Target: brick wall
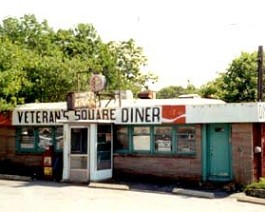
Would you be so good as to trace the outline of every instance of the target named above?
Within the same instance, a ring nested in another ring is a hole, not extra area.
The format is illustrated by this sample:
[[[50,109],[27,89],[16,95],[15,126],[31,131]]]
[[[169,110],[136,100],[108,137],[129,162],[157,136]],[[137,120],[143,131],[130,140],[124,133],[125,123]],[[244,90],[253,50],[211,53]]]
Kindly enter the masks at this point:
[[[12,157],[14,155],[15,151],[15,129],[11,127],[0,127],[0,159],[2,159],[10,156]]]
[[[39,166],[41,165],[42,155],[40,154],[17,154],[16,151],[15,131],[15,128],[11,127],[0,127],[0,161],[8,161],[13,164],[19,164],[27,166]]]
[[[114,173],[123,173],[137,175],[139,176],[144,175],[156,177],[160,177],[172,179],[190,180],[201,181],[201,126],[197,124],[196,129],[196,156],[171,156],[134,154],[127,155],[121,154],[114,154]]]
[[[261,130],[262,128],[262,132],[261,135],[262,133],[261,145],[262,149],[261,156],[261,164],[262,168],[261,172],[261,176],[265,177],[265,124],[262,124]]]
[[[183,179],[195,180],[199,181],[201,178],[201,174],[200,163],[195,163],[196,159],[172,157],[159,157],[144,155],[140,156],[134,155],[129,156],[115,155],[114,160],[114,171],[120,173],[125,173],[129,174],[130,173],[136,175],[148,175],[154,177],[161,177],[171,179],[180,179],[185,180]]]
[[[251,183],[254,179],[253,155],[253,131],[252,124],[247,124],[243,123],[245,124],[232,124],[232,132],[231,136],[232,150],[232,165],[234,177],[235,182],[238,183],[243,184],[247,184]]]

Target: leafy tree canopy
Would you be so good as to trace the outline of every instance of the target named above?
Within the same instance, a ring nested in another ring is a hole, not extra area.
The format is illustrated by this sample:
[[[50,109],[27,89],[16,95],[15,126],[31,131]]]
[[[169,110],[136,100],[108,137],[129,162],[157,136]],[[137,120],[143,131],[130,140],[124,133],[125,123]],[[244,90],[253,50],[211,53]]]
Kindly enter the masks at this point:
[[[225,73],[222,73],[214,80],[201,87],[200,92],[202,96],[207,97],[219,98],[227,102],[252,102],[256,100],[257,94],[257,52],[252,53],[242,52],[240,56],[232,61]]]
[[[157,98],[160,99],[164,99],[177,98],[181,95],[188,94],[194,94],[198,93],[198,89],[196,89],[196,87],[189,82],[188,83],[188,84],[186,88],[185,88],[181,86],[171,86],[163,88],[157,92]]]
[[[85,90],[89,90],[88,81],[89,77],[94,73],[104,74],[107,78],[109,90],[126,89],[131,89],[135,94],[144,88],[145,83],[151,79],[157,79],[153,74],[145,74],[141,73],[141,68],[146,65],[147,59],[143,53],[143,49],[137,46],[134,40],[104,43],[94,28],[92,24],[79,24],[73,29],[61,29],[54,31],[48,24],[46,20],[42,22],[38,22],[34,15],[26,15],[19,19],[11,18],[4,19],[0,28],[0,109],[12,108],[17,104],[31,102],[46,102],[65,101],[66,94],[70,91]]]
[[[209,82],[197,89],[193,85],[189,83],[186,89],[180,86],[172,86],[161,89],[157,94],[157,98],[176,98],[180,95],[185,94],[197,93],[201,96],[205,98],[214,98],[223,100],[226,102],[251,102],[256,101],[257,97],[257,82],[258,74],[257,70],[258,66],[257,61],[257,52],[250,53],[242,52],[240,56],[234,59],[229,65],[226,71],[219,74],[217,78]]]

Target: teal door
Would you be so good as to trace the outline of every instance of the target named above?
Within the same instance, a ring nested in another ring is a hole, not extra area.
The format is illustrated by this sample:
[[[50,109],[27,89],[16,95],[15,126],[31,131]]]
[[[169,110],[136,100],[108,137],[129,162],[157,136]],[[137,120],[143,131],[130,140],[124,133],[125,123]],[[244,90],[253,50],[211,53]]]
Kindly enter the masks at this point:
[[[226,124],[210,124],[207,128],[207,154],[208,180],[217,181],[222,181],[231,180],[231,152],[230,154],[231,149],[229,139],[230,141],[230,125]]]

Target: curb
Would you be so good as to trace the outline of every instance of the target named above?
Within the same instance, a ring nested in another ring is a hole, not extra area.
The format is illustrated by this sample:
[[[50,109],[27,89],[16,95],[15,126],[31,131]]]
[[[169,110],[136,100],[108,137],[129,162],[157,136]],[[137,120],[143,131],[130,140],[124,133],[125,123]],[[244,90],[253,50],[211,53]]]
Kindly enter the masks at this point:
[[[215,198],[215,194],[211,192],[207,192],[194,190],[184,189],[178,188],[174,188],[172,191],[173,194],[189,196],[204,198],[213,199]],[[92,182],[88,184],[88,187],[93,188],[103,188],[107,189],[126,190],[130,190],[130,189],[128,185],[120,184],[98,183],[100,182]],[[239,202],[244,202],[262,205],[265,205],[265,199],[248,196],[243,193],[240,193],[230,196],[234,198]],[[26,176],[10,175],[4,174],[0,174],[0,179],[5,180],[9,180],[28,181],[32,181],[31,177]]]
[[[31,177],[25,176],[11,175],[4,174],[0,174],[0,179],[7,180],[11,180],[26,181],[31,181]]]
[[[98,183],[93,182],[89,183],[88,187],[95,188],[101,188],[112,189],[125,190],[129,190],[129,186],[120,184],[115,184],[99,183]]]
[[[265,199],[252,197],[248,196],[243,195],[245,196],[236,197],[237,201],[242,202],[252,203],[256,204],[265,205]]]
[[[214,193],[199,191],[194,190],[182,189],[178,188],[174,188],[172,191],[172,193],[182,195],[191,196],[205,198],[211,199],[215,198],[215,197]]]

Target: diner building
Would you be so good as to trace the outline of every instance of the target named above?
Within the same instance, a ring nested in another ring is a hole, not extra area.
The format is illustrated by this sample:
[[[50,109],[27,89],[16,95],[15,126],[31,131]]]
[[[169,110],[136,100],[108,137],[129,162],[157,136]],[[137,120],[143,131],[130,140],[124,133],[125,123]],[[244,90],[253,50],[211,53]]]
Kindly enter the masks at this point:
[[[231,182],[239,184],[247,184],[265,176],[265,103],[261,102],[245,103],[226,103],[220,100],[202,98],[195,96],[191,98],[184,97],[175,99],[141,99],[127,98],[108,100],[101,100],[100,104],[93,108],[68,109],[67,102],[49,103],[34,103],[17,106],[9,115],[2,115],[0,126],[0,160],[9,160],[19,162],[25,165],[43,170],[43,153],[52,146],[54,154],[62,153],[62,180],[85,182],[106,180],[111,179],[114,175],[120,177],[127,175],[153,177],[160,179],[181,180],[200,182]],[[53,157],[53,165],[56,157]]]

